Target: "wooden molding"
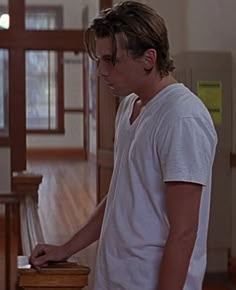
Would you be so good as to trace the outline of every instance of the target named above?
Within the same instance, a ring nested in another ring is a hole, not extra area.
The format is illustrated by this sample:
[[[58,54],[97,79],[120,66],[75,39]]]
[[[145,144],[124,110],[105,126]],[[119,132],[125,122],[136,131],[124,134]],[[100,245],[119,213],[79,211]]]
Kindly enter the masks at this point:
[[[85,112],[84,108],[71,108],[69,107],[64,109],[64,113],[84,113]]]
[[[231,168],[232,168],[236,167],[236,154],[231,152],[230,155],[230,164]]]
[[[67,159],[72,160],[70,159],[77,160],[86,160],[86,153],[84,149],[82,148],[29,148],[31,149],[27,149],[27,159],[53,159],[63,159],[63,160]]]
[[[9,137],[0,137],[0,147],[5,147],[10,145],[10,141]]]
[[[100,9],[104,9],[107,8],[112,7],[112,0],[100,0]]]
[[[231,283],[234,283],[232,284],[236,285],[236,257],[231,257],[229,261],[229,276]]]
[[[1,48],[19,48],[19,45],[22,49],[31,50],[71,50],[81,52],[85,51],[84,42],[84,31],[82,30],[37,30],[18,30],[13,28],[8,30],[0,30],[1,40]]]

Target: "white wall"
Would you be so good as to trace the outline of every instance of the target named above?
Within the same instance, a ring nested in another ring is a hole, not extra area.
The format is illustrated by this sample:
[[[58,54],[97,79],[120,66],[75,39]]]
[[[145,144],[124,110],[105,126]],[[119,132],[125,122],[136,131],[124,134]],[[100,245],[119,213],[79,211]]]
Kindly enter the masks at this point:
[[[186,33],[187,29],[186,24],[186,0],[180,0],[176,1],[168,0],[146,0],[146,3],[156,10],[164,19],[166,23],[168,29],[170,45],[170,50],[172,55],[176,54],[184,50],[186,46]]]
[[[168,28],[170,42],[171,54],[175,54],[182,51],[185,48],[186,44],[185,38],[186,34],[186,6],[185,2],[188,0],[180,0],[176,1],[168,0],[138,0],[138,2],[146,4],[157,10],[157,11],[164,19]],[[120,2],[124,2],[124,0],[122,1],[117,0],[113,0],[113,4]]]
[[[99,11],[99,0],[88,0],[87,3],[88,1],[89,13],[89,22],[90,22],[98,15]]]
[[[233,140],[232,144],[233,152],[236,152],[236,118],[235,114],[236,110],[236,43],[235,22],[236,0],[230,0],[223,1],[219,0],[207,0],[209,1],[201,0],[196,1],[192,0],[187,2],[187,49],[190,50],[228,51],[232,53],[233,59],[233,86],[232,99],[233,103],[232,110],[233,114],[232,127],[232,136]],[[236,256],[236,181],[236,170],[233,168],[232,187],[232,252],[233,256]]]
[[[65,114],[65,135],[35,135],[27,136],[27,140],[28,148],[64,148],[62,149],[69,148],[83,148],[83,139],[80,137],[83,136],[83,124],[82,115],[74,114]]]

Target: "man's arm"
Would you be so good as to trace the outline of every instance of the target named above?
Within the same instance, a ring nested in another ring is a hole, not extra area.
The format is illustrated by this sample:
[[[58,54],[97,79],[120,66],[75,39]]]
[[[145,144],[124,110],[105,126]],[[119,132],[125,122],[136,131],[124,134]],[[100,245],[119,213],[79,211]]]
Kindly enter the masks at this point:
[[[41,244],[37,245],[33,251],[30,258],[30,262],[33,266],[37,267],[45,265],[50,261],[56,261],[56,262],[65,260],[71,256],[75,253],[85,248],[90,245],[94,242],[99,239],[103,220],[106,204],[106,196],[101,202],[96,209],[94,213],[85,225],[66,243],[60,246]]]
[[[187,274],[190,260],[197,236],[199,212],[201,198],[202,186],[198,184],[182,182],[168,182],[167,184],[166,199],[166,205],[167,213],[170,225],[170,229],[161,264],[159,276],[158,290],[183,290],[183,289]]]

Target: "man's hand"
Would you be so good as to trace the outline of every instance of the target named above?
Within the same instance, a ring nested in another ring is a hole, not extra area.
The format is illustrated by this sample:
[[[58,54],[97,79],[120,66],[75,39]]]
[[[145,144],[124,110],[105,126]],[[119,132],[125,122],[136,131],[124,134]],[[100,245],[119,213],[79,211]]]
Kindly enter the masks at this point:
[[[42,267],[47,266],[49,262],[57,262],[64,261],[69,257],[67,257],[63,248],[63,246],[59,246],[46,244],[38,244],[34,249],[30,257],[30,263],[33,267],[38,268]]]

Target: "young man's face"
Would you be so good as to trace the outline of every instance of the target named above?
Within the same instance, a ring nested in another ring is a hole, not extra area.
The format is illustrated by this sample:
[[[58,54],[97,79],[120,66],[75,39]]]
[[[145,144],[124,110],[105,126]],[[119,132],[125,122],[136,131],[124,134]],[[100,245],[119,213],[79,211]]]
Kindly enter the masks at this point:
[[[138,94],[140,89],[143,85],[144,79],[146,75],[143,64],[142,58],[133,59],[131,55],[127,51],[121,44],[121,37],[119,34],[116,38],[117,42],[117,51],[116,62],[113,66],[112,59],[112,43],[111,38],[100,38],[96,39],[96,54],[98,57],[98,64],[97,71],[99,76],[103,78],[105,82],[110,88],[116,96],[125,96],[133,92]]]

